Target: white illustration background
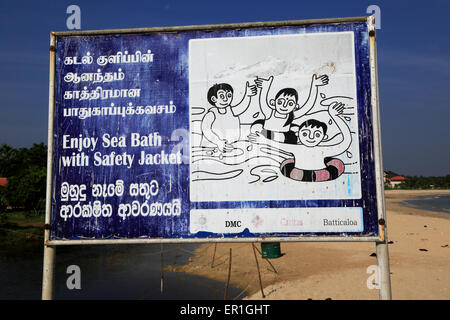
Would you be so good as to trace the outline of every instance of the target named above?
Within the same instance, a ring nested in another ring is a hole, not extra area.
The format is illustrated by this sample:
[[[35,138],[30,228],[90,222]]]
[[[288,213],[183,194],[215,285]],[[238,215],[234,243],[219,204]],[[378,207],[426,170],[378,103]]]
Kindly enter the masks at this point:
[[[353,32],[348,32],[331,33],[299,34],[268,36],[197,39],[189,41],[189,89],[191,160],[190,167],[191,174],[190,195],[191,201],[238,201],[283,200],[348,199],[359,199],[361,195],[356,89]],[[329,76],[329,84],[320,87],[316,103],[307,115],[293,122],[299,124],[312,117],[329,125],[327,134],[330,138],[339,134],[338,128],[330,119],[327,110],[329,104],[334,101],[345,103],[347,108],[344,116],[352,134],[352,142],[348,150],[337,157],[345,163],[345,172],[335,180],[320,182],[303,182],[290,179],[280,173],[280,163],[273,159],[258,157],[262,154],[259,148],[247,141],[250,124],[256,120],[264,118],[259,106],[258,94],[252,98],[250,106],[246,112],[240,116],[241,126],[241,141],[237,143],[232,158],[225,154],[206,152],[200,147],[201,135],[201,121],[208,109],[212,107],[207,100],[208,89],[216,83],[229,83],[234,89],[233,105],[239,102],[244,93],[246,82],[253,86],[256,77],[267,78],[274,76],[269,96],[272,100],[280,89],[288,87],[296,89],[299,95],[298,103],[300,107],[307,99],[313,74]]]

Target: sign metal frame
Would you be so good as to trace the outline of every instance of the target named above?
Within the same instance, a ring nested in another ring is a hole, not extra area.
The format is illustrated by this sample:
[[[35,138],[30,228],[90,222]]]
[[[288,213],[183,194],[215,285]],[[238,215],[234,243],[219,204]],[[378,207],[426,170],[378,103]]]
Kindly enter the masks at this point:
[[[380,299],[390,299],[391,295],[390,289],[389,260],[387,245],[387,240],[383,173],[379,105],[375,30],[375,20],[373,16],[363,16],[361,17],[303,20],[242,23],[211,25],[203,25],[123,29],[51,32],[50,39],[49,101],[48,132],[47,181],[47,186],[44,243],[44,263],[42,295],[43,299],[52,299],[53,268],[56,246],[65,245],[129,244],[188,243],[206,243],[221,242],[226,243],[241,242],[375,242],[377,246],[377,256],[381,277]],[[158,238],[114,239],[99,239],[51,240],[50,233],[51,226],[52,194],[54,186],[52,186],[53,176],[54,136],[55,100],[55,89],[56,45],[59,37],[76,36],[92,36],[118,34],[130,34],[167,32],[174,33],[188,31],[202,31],[226,29],[259,28],[348,23],[354,22],[367,22],[369,29],[369,53],[371,88],[371,106],[372,118],[375,174],[378,220],[378,235],[374,236],[298,236],[246,238],[242,237],[230,238]]]
[[[219,25],[209,25],[128,29],[109,30],[52,32],[50,44],[51,51],[50,56],[49,114],[48,141],[47,179],[46,217],[45,224],[50,229],[51,215],[52,171],[54,146],[53,142],[54,132],[53,125],[55,109],[55,64],[56,56],[54,51],[58,37],[75,36],[88,36],[118,34],[131,34],[163,32],[203,31],[212,30],[250,28],[292,26],[302,26],[316,24],[323,24],[351,22],[363,22],[367,21],[370,29],[370,51],[371,103],[374,149],[374,157],[379,229],[378,235],[374,236],[304,236],[273,237],[269,236],[265,237],[207,238],[156,238],[116,239],[98,239],[50,240],[50,232],[46,231],[45,244],[50,245],[110,244],[125,243],[168,243],[187,242],[191,243],[214,242],[250,242],[319,241],[343,241],[358,242],[383,241],[385,237],[384,233],[385,227],[384,192],[381,150],[381,141],[379,121],[379,110],[376,55],[375,38],[375,25],[372,17],[354,17],[346,18],[268,22],[243,23]]]

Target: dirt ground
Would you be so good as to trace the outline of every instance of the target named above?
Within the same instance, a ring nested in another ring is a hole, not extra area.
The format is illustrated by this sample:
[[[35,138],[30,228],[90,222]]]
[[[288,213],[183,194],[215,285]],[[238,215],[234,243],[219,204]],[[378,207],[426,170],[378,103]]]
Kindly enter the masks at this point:
[[[234,243],[204,244],[198,248],[188,264],[183,266],[170,266],[172,270],[190,273],[226,282],[228,275],[230,248],[232,253],[230,283],[244,290],[241,295],[227,299],[240,299],[246,292],[250,294],[245,299],[262,299],[264,294],[264,299],[379,299],[378,289],[370,289],[374,275],[372,267],[377,263],[374,243],[283,242],[281,244],[282,258],[266,260],[256,251],[263,289],[261,290],[252,243]],[[420,191],[398,190],[390,190],[385,192],[386,204],[391,278],[393,299],[450,299],[450,214],[422,210],[403,206],[401,202],[421,195],[438,194],[450,194],[450,190],[426,190]],[[255,244],[256,249],[261,250],[260,244]]]

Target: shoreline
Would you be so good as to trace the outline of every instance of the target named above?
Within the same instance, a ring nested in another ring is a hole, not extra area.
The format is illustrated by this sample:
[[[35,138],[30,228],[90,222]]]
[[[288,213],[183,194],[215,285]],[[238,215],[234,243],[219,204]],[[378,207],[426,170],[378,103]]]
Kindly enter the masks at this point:
[[[450,195],[450,190],[442,189],[438,190],[435,189],[431,190],[386,190],[385,193],[386,209],[386,213],[389,210],[402,212],[400,214],[413,215],[417,215],[429,217],[438,217],[444,219],[450,219],[450,213],[440,211],[409,206],[405,205],[405,201],[414,200],[420,197],[435,195]],[[389,215],[387,213],[387,219],[389,219]],[[410,211],[405,212],[407,208]]]
[[[450,214],[405,206],[402,202],[421,196],[443,194],[450,194],[450,190],[385,190],[387,228],[389,247],[392,294],[392,299],[450,299],[450,277],[448,270],[450,263]],[[298,299],[349,299],[378,300],[379,290],[368,288],[369,277],[373,276],[372,266],[376,265],[375,243],[317,242],[282,242],[281,247],[282,257],[269,260],[278,273],[275,273],[269,263],[259,256],[258,260],[265,299],[293,300]],[[230,248],[232,251],[232,259],[230,283],[249,294],[243,299],[263,299],[259,283],[257,269],[251,243],[206,243],[198,247],[187,265],[170,268],[174,271],[185,272],[206,277],[226,283],[228,274]],[[259,250],[261,244],[255,244]]]
[[[416,203],[420,201],[424,201],[433,200],[428,196],[420,196],[415,198],[402,201],[401,204],[407,207],[436,212],[445,213],[450,214],[450,209],[442,208],[429,205],[428,207],[425,205],[422,206],[417,204]],[[446,194],[436,194],[435,196],[443,197],[442,196],[448,197],[450,195]]]

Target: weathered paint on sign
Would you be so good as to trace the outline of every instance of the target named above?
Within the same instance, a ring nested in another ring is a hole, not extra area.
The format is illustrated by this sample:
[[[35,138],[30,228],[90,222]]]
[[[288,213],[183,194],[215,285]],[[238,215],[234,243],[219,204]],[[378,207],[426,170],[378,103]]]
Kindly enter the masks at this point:
[[[51,240],[179,238],[183,239],[289,237],[378,237],[377,195],[374,150],[369,35],[368,22],[339,23],[162,32],[58,36],[56,48],[55,100],[51,232]]]

